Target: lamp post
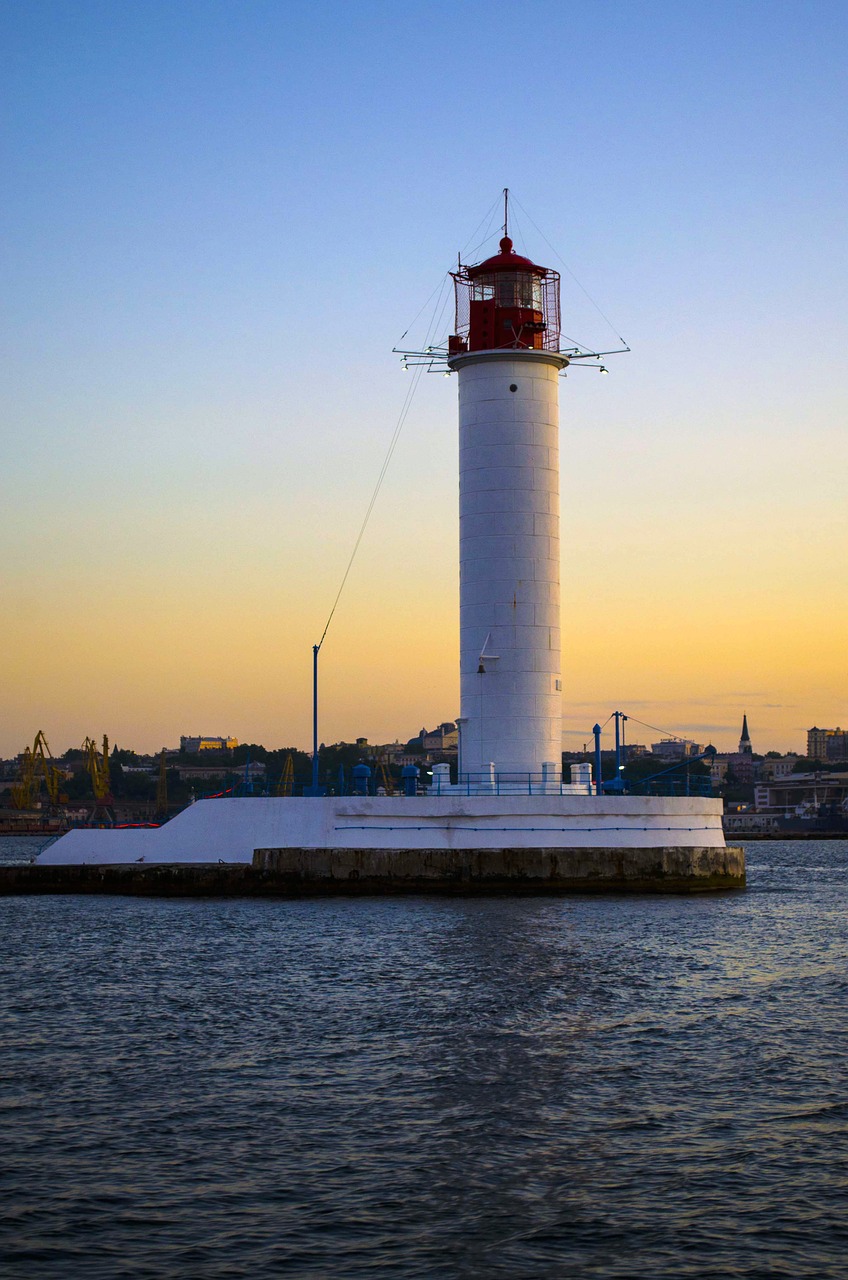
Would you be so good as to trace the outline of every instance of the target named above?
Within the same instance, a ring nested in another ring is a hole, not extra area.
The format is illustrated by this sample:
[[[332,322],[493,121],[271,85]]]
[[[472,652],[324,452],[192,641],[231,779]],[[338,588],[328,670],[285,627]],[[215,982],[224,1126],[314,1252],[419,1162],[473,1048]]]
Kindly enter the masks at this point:
[[[593,733],[595,741],[595,768],[596,780],[595,789],[597,795],[603,795],[601,752],[601,726],[596,723],[593,728]]]

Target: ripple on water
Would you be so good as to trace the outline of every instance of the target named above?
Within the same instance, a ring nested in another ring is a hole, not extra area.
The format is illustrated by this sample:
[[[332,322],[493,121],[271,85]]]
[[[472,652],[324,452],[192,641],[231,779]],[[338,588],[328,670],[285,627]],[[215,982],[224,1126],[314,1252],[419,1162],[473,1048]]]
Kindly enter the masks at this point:
[[[0,899],[3,994],[0,1117],[3,1275],[32,1277],[442,1276],[831,1277],[844,1276],[846,1175],[846,870],[848,843],[751,846],[749,893],[692,898],[316,902],[172,901],[62,897]]]

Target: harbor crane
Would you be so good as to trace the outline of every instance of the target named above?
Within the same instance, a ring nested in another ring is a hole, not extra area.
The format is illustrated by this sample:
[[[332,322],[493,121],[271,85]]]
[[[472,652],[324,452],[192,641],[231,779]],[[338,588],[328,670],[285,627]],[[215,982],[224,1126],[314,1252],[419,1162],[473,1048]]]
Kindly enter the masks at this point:
[[[60,791],[62,774],[53,764],[52,754],[43,731],[39,730],[35,737],[32,748],[26,747],[23,754],[18,779],[11,789],[12,807],[19,810],[31,809],[36,801],[43,781],[45,786],[51,807],[57,806],[60,800]]]
[[[275,790],[276,796],[292,796],[294,792],[294,766],[292,753],[289,753],[286,758],[282,774],[279,782]]]
[[[104,734],[101,754],[93,739],[86,737],[82,747],[86,768],[91,780],[94,797],[94,807],[90,819],[91,825],[100,825],[113,826],[115,822],[111,789],[111,779],[109,765],[109,749],[108,738]]]
[[[168,800],[166,754],[165,748],[162,748],[160,755],[156,799],[156,815],[166,820],[168,813]]]
[[[382,788],[386,796],[394,796],[394,781],[392,777],[386,752],[382,750],[378,752],[375,763],[378,783]]]

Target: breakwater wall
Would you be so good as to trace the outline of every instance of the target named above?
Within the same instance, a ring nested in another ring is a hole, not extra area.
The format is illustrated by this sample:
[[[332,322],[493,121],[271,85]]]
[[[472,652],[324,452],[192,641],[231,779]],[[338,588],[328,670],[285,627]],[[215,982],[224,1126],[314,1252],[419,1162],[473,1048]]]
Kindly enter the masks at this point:
[[[661,847],[657,848],[586,848],[451,850],[319,849],[309,848],[257,849],[251,863],[189,863],[38,865],[0,867],[0,894],[108,894],[179,897],[281,897],[387,895],[416,893],[467,895],[532,895],[586,893],[683,893],[745,888],[745,856],[741,847]]]

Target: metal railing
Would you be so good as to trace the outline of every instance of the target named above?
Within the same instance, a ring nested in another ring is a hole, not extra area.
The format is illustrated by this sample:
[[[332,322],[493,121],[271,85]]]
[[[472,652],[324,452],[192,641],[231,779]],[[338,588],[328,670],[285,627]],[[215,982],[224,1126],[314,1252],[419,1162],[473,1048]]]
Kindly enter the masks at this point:
[[[709,775],[693,774],[680,778],[650,779],[625,783],[625,793],[636,796],[688,796],[707,798],[713,795],[712,781]]]
[[[560,773],[502,772],[493,771],[480,773],[463,773],[458,776],[456,783],[451,783],[446,776],[434,776],[428,790],[429,795],[439,795],[444,793],[472,795],[489,794],[494,795],[521,794],[532,795],[559,794],[563,779]]]

